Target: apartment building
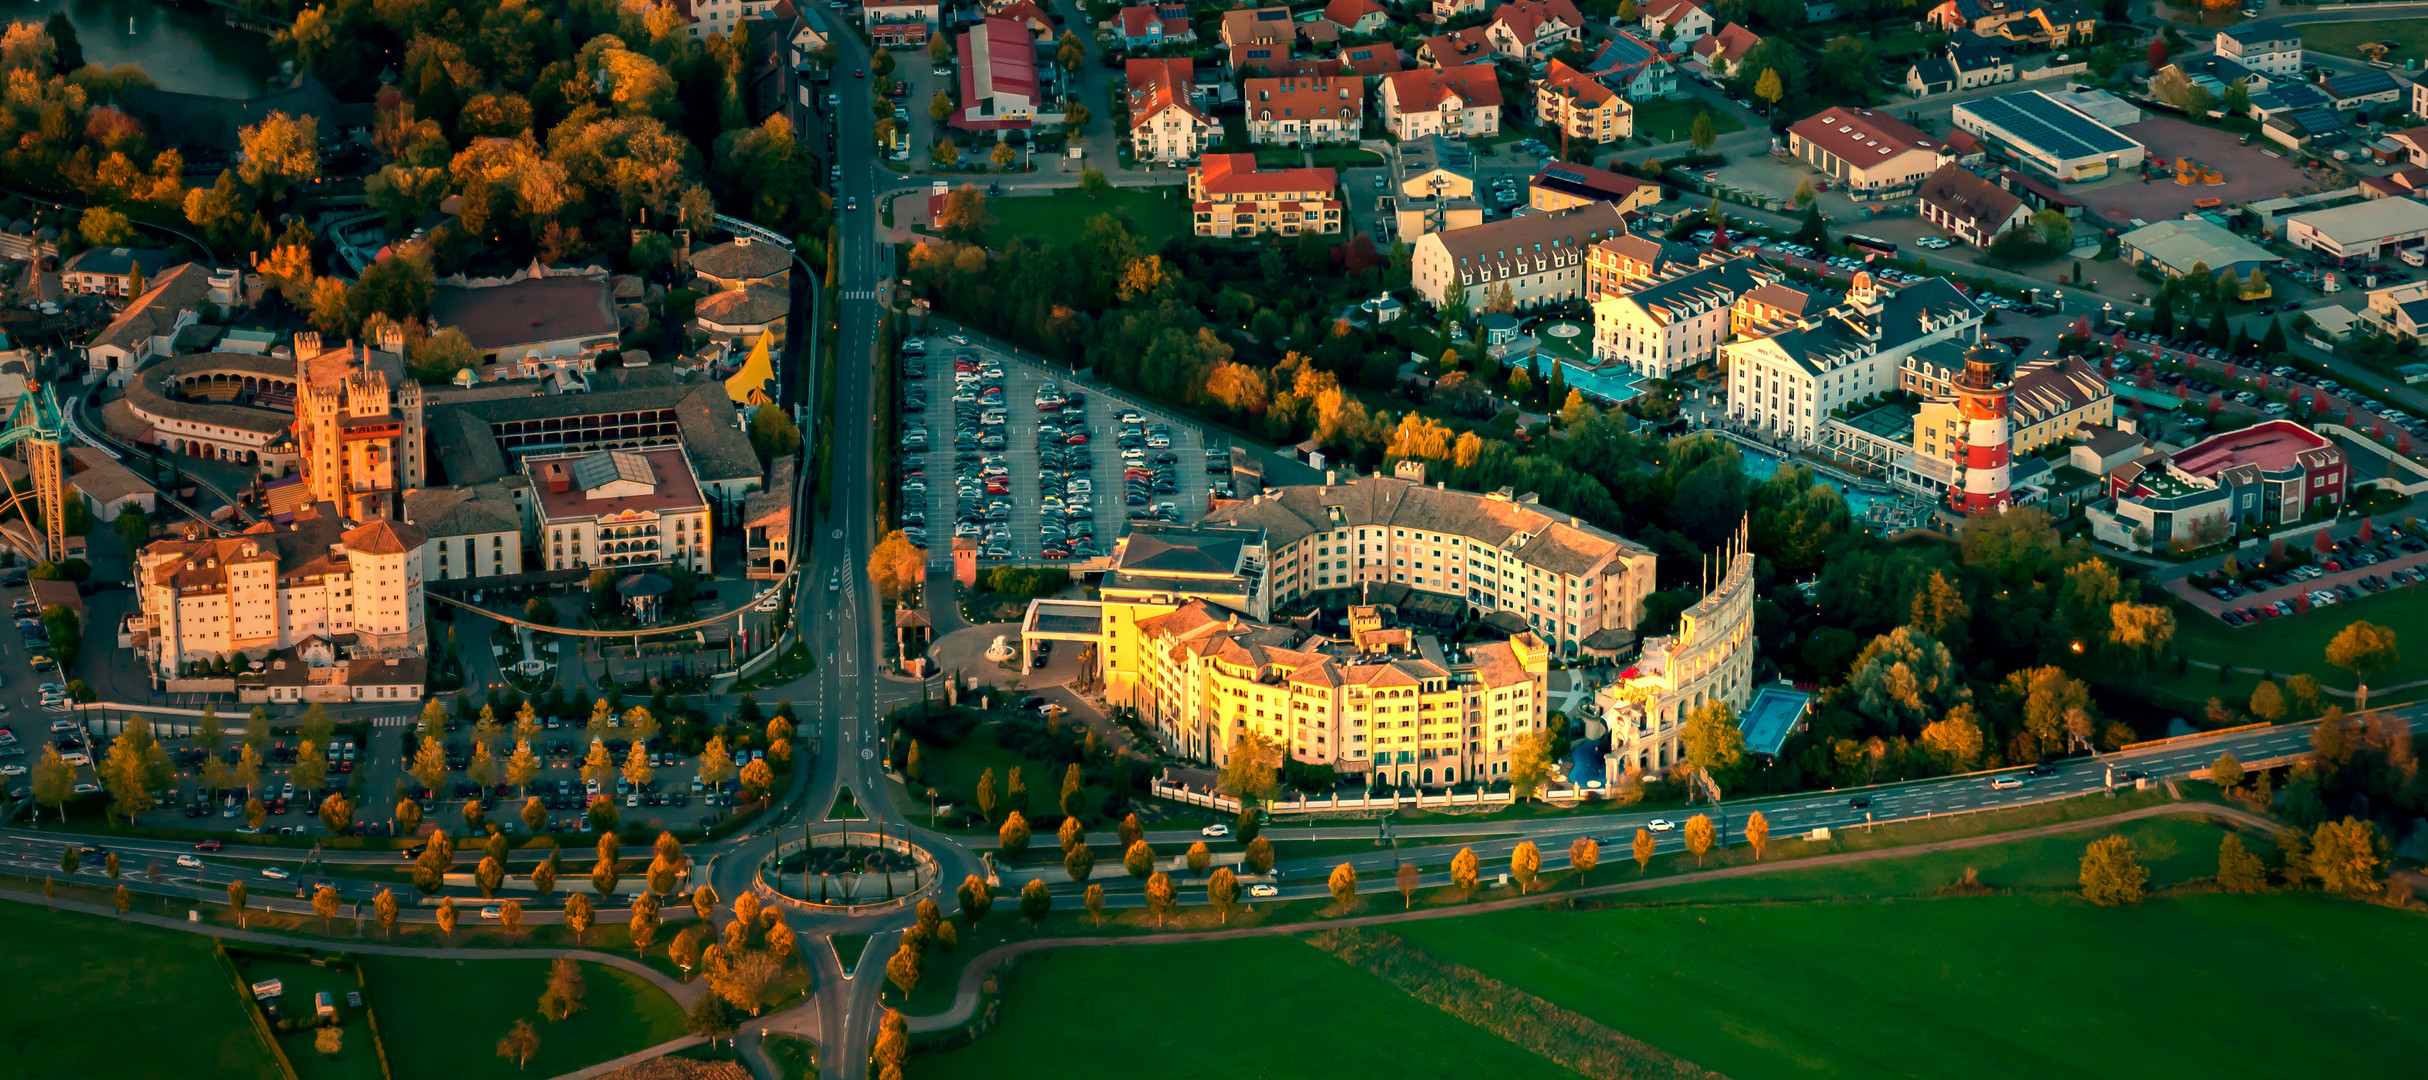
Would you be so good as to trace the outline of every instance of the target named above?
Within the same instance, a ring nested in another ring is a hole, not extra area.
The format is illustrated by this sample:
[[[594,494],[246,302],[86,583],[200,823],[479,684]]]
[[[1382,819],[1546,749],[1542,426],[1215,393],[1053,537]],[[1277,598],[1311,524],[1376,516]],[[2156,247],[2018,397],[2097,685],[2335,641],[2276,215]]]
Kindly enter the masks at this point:
[[[327,503],[299,510],[290,526],[260,524],[236,536],[212,537],[192,527],[182,539],[155,541],[140,551],[134,576],[144,623],[137,653],[163,677],[176,677],[190,661],[216,661],[242,655],[256,660],[315,638],[327,638],[360,655],[421,655],[426,647],[422,564],[424,535],[412,525],[382,519],[350,528]]]
[[[1727,343],[1721,350],[1727,369],[1728,400],[1731,419],[1764,435],[1817,446],[1834,409],[1897,388],[1903,358],[1937,341],[1977,341],[1982,312],[1943,278],[1928,279],[1891,292],[1878,287],[1867,272],[1853,278],[1843,303],[1770,334]]]
[[[1487,63],[1444,68],[1423,68],[1395,73],[1383,81],[1380,93],[1384,125],[1398,140],[1407,141],[1439,133],[1474,138],[1498,133],[1503,100],[1494,67]]]
[[[1553,58],[1546,66],[1542,76],[1533,81],[1534,110],[1539,123],[1563,132],[1572,142],[1606,144],[1628,138],[1634,133],[1634,109],[1614,90]]]
[[[1658,776],[1682,765],[1685,721],[1694,710],[1715,700],[1742,714],[1752,697],[1754,648],[1752,629],[1755,593],[1754,560],[1741,535],[1718,558],[1726,569],[1721,579],[1681,615],[1676,633],[1647,640],[1636,660],[1620,678],[1597,689],[1589,709],[1610,731],[1605,776],[1612,782],[1632,771]]]
[[[1286,145],[1303,146],[1357,141],[1362,133],[1365,112],[1363,79],[1354,75],[1247,78],[1241,86],[1249,139],[1252,145]]]
[[[526,457],[523,462],[548,570],[681,565],[703,574],[709,572],[712,541],[708,502],[681,446],[632,451],[610,450]]]
[[[1496,53],[1505,58],[1521,63],[1533,63],[1547,59],[1563,49],[1582,42],[1585,18],[1570,0],[1508,0],[1494,9],[1485,29]]]
[[[1199,108],[1192,99],[1193,62],[1186,58],[1136,58],[1128,60],[1125,68],[1133,154],[1138,161],[1167,164],[1183,164],[1197,160],[1202,151],[1222,136],[1222,124]]]
[[[1239,237],[1273,234],[1292,236],[1307,232],[1340,233],[1343,204],[1339,197],[1337,175],[1331,168],[1258,169],[1254,154],[1207,154],[1200,165],[1188,173],[1196,236]]]

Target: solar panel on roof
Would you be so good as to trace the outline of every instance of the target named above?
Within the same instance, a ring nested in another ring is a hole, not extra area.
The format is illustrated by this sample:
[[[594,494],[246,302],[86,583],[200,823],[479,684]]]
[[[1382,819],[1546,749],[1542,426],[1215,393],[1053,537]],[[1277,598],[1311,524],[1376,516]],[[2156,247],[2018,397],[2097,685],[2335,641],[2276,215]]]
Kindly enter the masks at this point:
[[[2291,120],[2307,131],[2314,134],[2330,132],[2341,130],[2343,124],[2334,111],[2323,108],[2305,108],[2294,111],[2291,115]]]
[[[585,490],[594,490],[620,480],[651,484],[655,482],[654,472],[646,458],[638,454],[620,451],[605,451],[576,460],[573,469],[575,484]]]
[[[2002,129],[2021,140],[2063,158],[2091,157],[2134,150],[2139,144],[2034,90],[1970,103],[1964,106],[1982,121]]]

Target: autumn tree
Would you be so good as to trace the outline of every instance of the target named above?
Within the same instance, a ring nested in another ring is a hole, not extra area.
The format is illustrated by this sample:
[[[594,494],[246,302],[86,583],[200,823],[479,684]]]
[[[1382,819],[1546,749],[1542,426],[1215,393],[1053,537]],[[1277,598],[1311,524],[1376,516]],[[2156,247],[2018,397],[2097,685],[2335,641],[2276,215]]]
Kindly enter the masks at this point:
[[[1125,869],[1134,878],[1143,879],[1155,871],[1156,858],[1151,846],[1141,840],[1134,843],[1124,852],[1123,861]]]
[[[563,922],[566,928],[575,934],[577,944],[581,944],[594,919],[594,908],[590,899],[583,894],[573,893],[566,898],[563,910]]]
[[[1148,907],[1155,914],[1159,929],[1176,904],[1176,893],[1174,885],[1168,874],[1158,872],[1148,878],[1144,888],[1144,894]]]
[[[1357,894],[1358,874],[1354,867],[1347,863],[1343,863],[1336,866],[1329,876],[1328,883],[1329,889],[1338,904],[1345,908],[1354,902]]]
[[[1551,776],[1552,766],[1550,755],[1552,736],[1548,730],[1536,729],[1520,734],[1512,743],[1507,773],[1512,797],[1521,801],[1538,797]]]
[[[2400,661],[2394,630],[2359,619],[2338,633],[2326,648],[2327,662],[2352,672],[2359,683],[2356,693],[2355,711],[2365,711],[2370,677]]]
[[[1033,924],[1041,923],[1051,910],[1052,897],[1042,880],[1032,879],[1023,887],[1020,898],[1020,908],[1022,916]]]
[[[870,581],[880,597],[888,601],[901,600],[924,581],[926,553],[911,544],[902,530],[893,530],[880,539],[871,552],[867,566]]]
[[[1761,811],[1754,811],[1750,815],[1744,827],[1744,836],[1756,855],[1757,861],[1762,858],[1766,850],[1770,834],[1770,826],[1766,816]]]
[[[1640,875],[1647,871],[1649,862],[1655,852],[1655,839],[1648,829],[1638,828],[1632,842],[1632,853],[1634,860],[1638,862]]]
[[[1478,887],[1480,876],[1480,860],[1470,848],[1462,847],[1452,858],[1450,870],[1452,884],[1464,893],[1471,893]]]
[[[513,1024],[508,1033],[498,1041],[496,1049],[497,1056],[513,1061],[521,1071],[537,1051],[540,1041],[537,1031],[525,1020],[518,1019]]]
[[[2113,834],[2094,841],[2087,847],[2080,866],[2079,880],[2084,898],[2102,906],[2126,906],[2140,903],[2145,896],[2149,873],[2138,861],[2131,842],[2122,835]]]
[[[1744,739],[1731,706],[1725,700],[1715,699],[1690,710],[1681,738],[1685,749],[1684,759],[1689,768],[1718,775],[1732,769],[1745,758]]]
[[[1090,916],[1093,925],[1101,926],[1104,918],[1104,892],[1101,884],[1089,884],[1083,894],[1083,904]]]
[[[2386,844],[2373,822],[2348,816],[2340,820],[2320,823],[2311,835],[2309,849],[2309,868],[2326,891],[2355,897],[2374,895],[2382,888],[2386,870]]]
[[[1016,858],[1025,852],[1030,840],[1030,829],[1026,819],[1018,810],[1008,813],[998,832],[1000,849],[1006,858]]]
[[[552,1022],[560,1022],[583,1010],[586,1006],[587,986],[578,962],[568,957],[558,957],[553,961],[539,1005],[540,1014]]]
[[[1220,914],[1225,925],[1236,906],[1239,895],[1239,885],[1235,874],[1227,867],[1216,870],[1206,881],[1207,900]]]
[[[1698,868],[1702,865],[1703,857],[1713,846],[1715,837],[1713,824],[1706,815],[1697,814],[1684,824],[1683,835],[1686,847],[1696,857]]]
[[[976,875],[968,875],[959,887],[957,893],[960,904],[960,911],[972,929],[988,913],[992,905],[991,889],[986,880]]]
[[[1569,847],[1569,858],[1571,867],[1577,872],[1579,883],[1582,884],[1587,874],[1599,863],[1599,843],[1592,837],[1581,836],[1573,839]]]
[[[1278,768],[1281,758],[1280,748],[1256,731],[1243,729],[1231,749],[1218,783],[1219,790],[1240,799],[1244,809],[1269,801],[1279,786]]]
[[[1202,878],[1207,874],[1211,861],[1211,851],[1203,841],[1195,841],[1187,850],[1185,858],[1192,876]]]
[[[2245,771],[2239,761],[2230,751],[2220,754],[2210,768],[2212,782],[2221,788],[2230,790],[2240,786],[2245,777]]]
[[[1539,875],[1541,862],[1540,851],[1532,841],[1521,841],[1513,850],[1511,860],[1511,872],[1520,887],[1521,895],[1525,894]]]

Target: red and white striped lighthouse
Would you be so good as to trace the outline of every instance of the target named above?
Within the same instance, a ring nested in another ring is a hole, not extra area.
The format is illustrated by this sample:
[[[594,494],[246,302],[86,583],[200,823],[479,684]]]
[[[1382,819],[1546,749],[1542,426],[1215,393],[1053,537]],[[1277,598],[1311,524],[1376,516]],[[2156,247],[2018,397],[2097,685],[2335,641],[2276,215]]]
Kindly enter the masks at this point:
[[[1965,372],[1954,381],[1959,418],[1966,431],[1957,462],[1957,483],[1950,487],[1950,508],[1962,514],[2002,511],[2011,503],[2011,439],[2010,401],[2012,382],[2008,358],[2003,348],[1980,343],[1967,353]]]

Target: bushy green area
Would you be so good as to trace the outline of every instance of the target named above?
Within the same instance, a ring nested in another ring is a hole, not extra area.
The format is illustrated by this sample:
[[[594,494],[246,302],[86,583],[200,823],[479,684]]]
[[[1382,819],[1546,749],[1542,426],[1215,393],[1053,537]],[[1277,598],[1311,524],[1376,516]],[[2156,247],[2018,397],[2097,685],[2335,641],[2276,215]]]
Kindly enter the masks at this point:
[[[1209,944],[1059,950],[1023,961],[1011,979],[999,1027],[967,1048],[911,1059],[905,1073],[914,1080],[987,1076],[997,1080],[1112,1076],[1147,1062],[1161,1080],[1244,1080],[1316,1077],[1337,1080],[1504,1077],[1563,1078],[1574,1074],[1456,1019],[1297,939],[1252,939]],[[1117,987],[1119,1006],[1089,1011],[1084,1036],[1075,1029],[1074,1003],[1101,999]]]
[[[29,1077],[178,1077],[185,1080],[275,1080],[279,1070],[245,1012],[246,1006],[207,938],[15,903],[0,904],[0,990],[0,1047],[6,1047],[0,1073]],[[140,1025],[141,1038],[113,1038],[113,1024]]]
[[[1945,1076],[2156,1075],[2368,1075],[2406,1070],[2428,1047],[2428,997],[2409,976],[2428,955],[2428,923],[2415,915],[2305,892],[2260,896],[2190,893],[2117,910],[2094,907],[2059,889],[2070,883],[2087,833],[2006,847],[1665,891],[1681,905],[1581,913],[1533,910],[1393,927],[1408,940],[1727,1075]],[[2213,870],[2218,828],[2178,821],[2128,826],[2160,884]],[[1945,886],[1964,865],[1974,865],[1995,895],[1912,898],[1912,889]],[[1770,897],[1876,890],[1881,899],[1777,901]]]
[[[1156,251],[1172,236],[1189,232],[1190,205],[1182,188],[1112,188],[1092,198],[1075,187],[1059,189],[1046,196],[989,198],[988,207],[996,220],[985,236],[987,247],[1001,247],[1015,237],[1026,237],[1050,244],[1068,242],[1081,236],[1089,220],[1100,215],[1126,216],[1133,224],[1143,250]]]
[[[402,1077],[500,1078],[558,1075],[680,1037],[686,1020],[674,1000],[641,977],[617,968],[584,962],[587,1008],[562,1022],[550,1022],[539,1015],[537,1003],[546,985],[551,961],[543,959],[439,960],[373,957],[364,962],[394,1075]],[[539,1049],[524,1070],[496,1054],[496,1044],[518,1018],[530,1022],[540,1035]]]

